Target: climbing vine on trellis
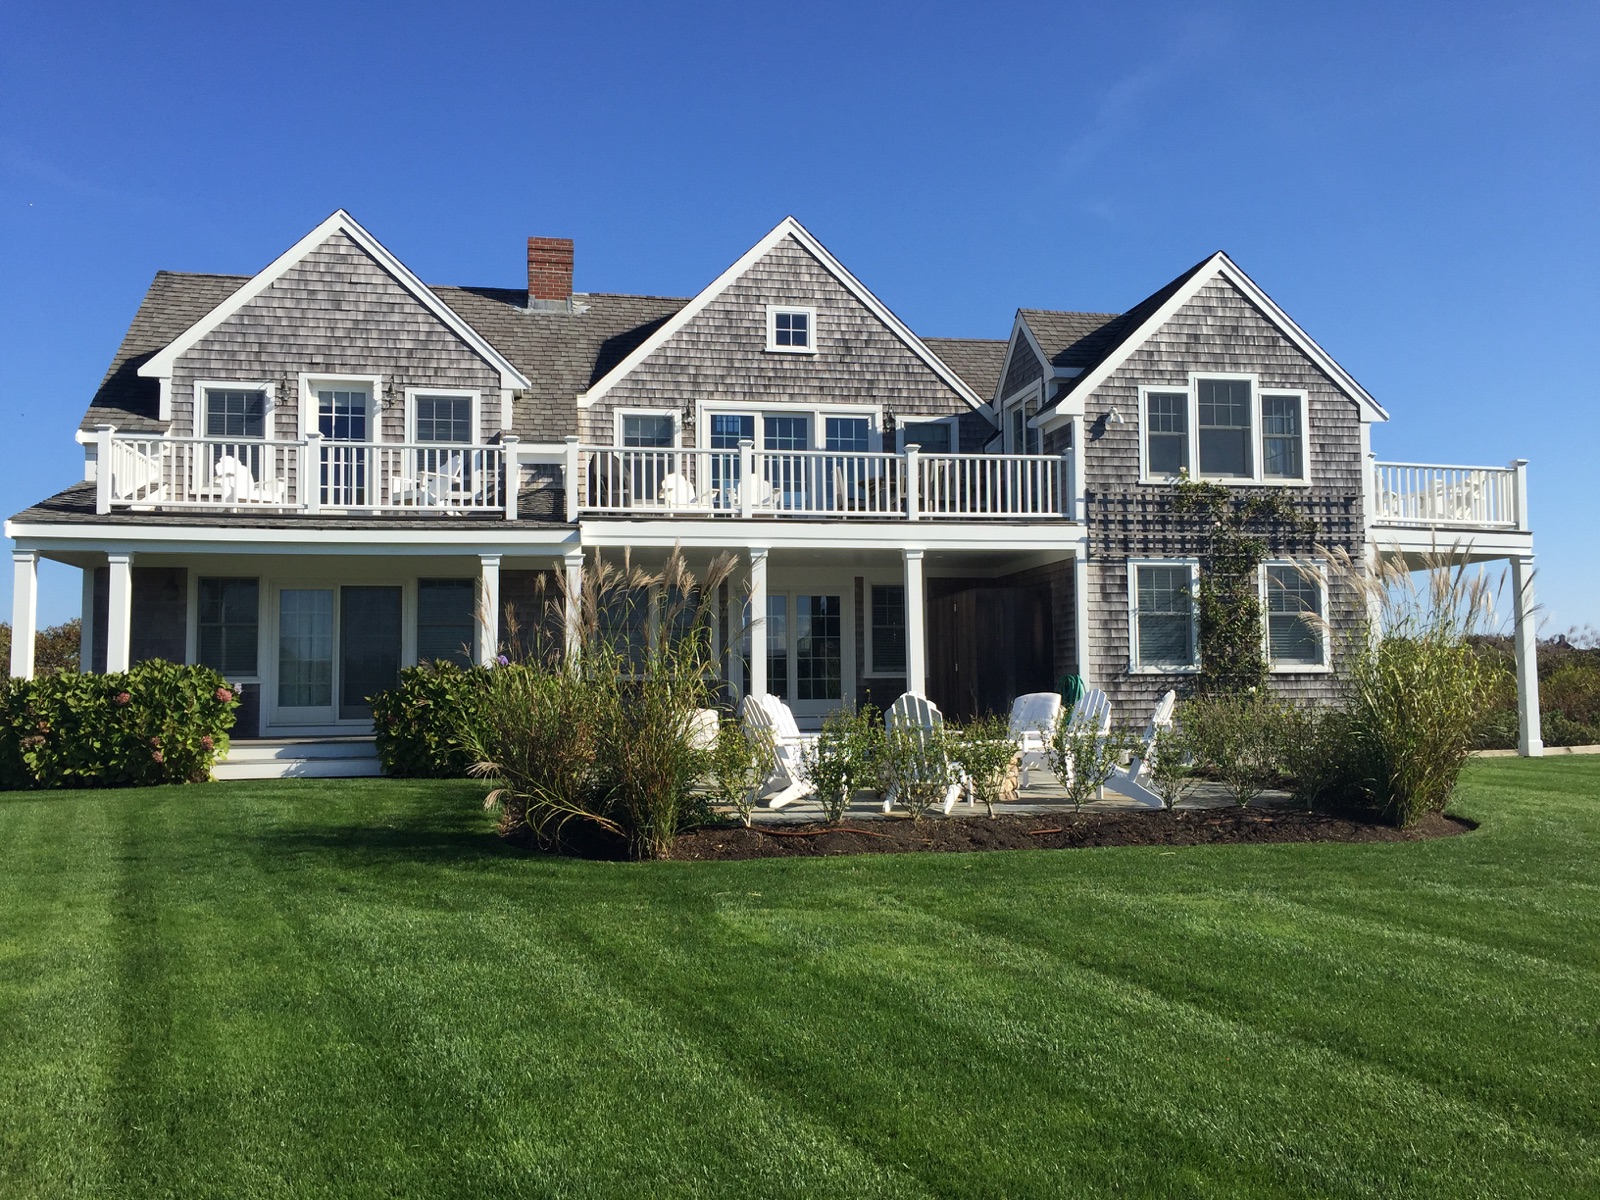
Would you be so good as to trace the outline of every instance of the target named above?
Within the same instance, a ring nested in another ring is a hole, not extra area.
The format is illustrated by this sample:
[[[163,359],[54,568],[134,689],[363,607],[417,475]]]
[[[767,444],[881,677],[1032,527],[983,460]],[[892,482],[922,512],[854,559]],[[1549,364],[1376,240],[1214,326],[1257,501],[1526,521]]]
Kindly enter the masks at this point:
[[[1271,552],[1270,535],[1313,537],[1316,523],[1296,509],[1288,494],[1274,489],[1241,495],[1217,484],[1180,478],[1174,486],[1174,511],[1201,519],[1199,611],[1201,666],[1196,689],[1207,694],[1244,692],[1265,684],[1267,664],[1263,648],[1262,614],[1257,583],[1259,568]]]

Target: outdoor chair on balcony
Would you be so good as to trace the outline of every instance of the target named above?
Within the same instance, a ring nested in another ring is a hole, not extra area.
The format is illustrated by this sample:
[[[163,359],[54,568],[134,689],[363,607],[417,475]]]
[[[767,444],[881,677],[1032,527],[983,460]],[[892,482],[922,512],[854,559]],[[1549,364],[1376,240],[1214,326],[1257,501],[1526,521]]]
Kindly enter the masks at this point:
[[[217,500],[224,504],[266,503],[282,504],[285,497],[285,480],[273,480],[257,483],[248,465],[232,455],[221,455],[212,466],[212,478]]]
[[[1146,775],[1157,735],[1172,724],[1176,701],[1175,691],[1169,690],[1158,701],[1142,736],[1140,745],[1135,751],[1127,767],[1115,770],[1105,783],[1105,788],[1157,808],[1165,807],[1162,798],[1142,782],[1142,777]]]
[[[709,492],[697,490],[692,480],[685,475],[674,472],[668,474],[663,478],[658,497],[659,504],[665,508],[677,511],[696,509],[708,509],[712,507],[712,497]]]
[[[900,696],[890,708],[885,719],[889,734],[909,734],[926,743],[944,724],[942,714],[936,704],[918,694],[908,692]],[[967,794],[970,807],[975,802],[969,782],[964,776],[946,786],[942,804],[942,812],[948,815],[963,792]],[[884,795],[883,811],[888,814],[899,798],[895,787],[891,785]],[[946,760],[944,767],[947,773],[952,765]]]
[[[769,695],[750,695],[741,702],[740,715],[748,731],[754,736],[768,739],[773,748],[774,762],[772,774],[762,787],[762,794],[771,793],[767,807],[779,808],[810,793],[812,789],[804,768],[803,751],[816,740],[816,735],[801,734],[790,708],[779,698]]]
[[[461,452],[435,453],[428,450],[418,455],[411,475],[391,476],[389,490],[391,502],[397,504],[440,508],[458,505],[461,501],[474,498],[468,482],[465,458]]]

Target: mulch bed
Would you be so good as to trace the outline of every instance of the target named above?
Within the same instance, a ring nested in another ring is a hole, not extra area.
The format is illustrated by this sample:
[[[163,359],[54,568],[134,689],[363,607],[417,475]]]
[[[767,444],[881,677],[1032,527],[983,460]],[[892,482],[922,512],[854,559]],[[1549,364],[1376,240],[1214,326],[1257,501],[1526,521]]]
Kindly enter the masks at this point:
[[[1402,842],[1459,834],[1476,827],[1463,819],[1431,813],[1410,829],[1400,830],[1367,811],[1311,812],[1289,809],[1215,808],[1160,811],[929,818],[919,823],[906,818],[844,822],[839,828],[818,824],[713,827],[700,829],[677,838],[672,858],[703,861],[910,852],[963,852],[1012,849],[1064,849],[1111,846],[1172,846],[1328,842]]]

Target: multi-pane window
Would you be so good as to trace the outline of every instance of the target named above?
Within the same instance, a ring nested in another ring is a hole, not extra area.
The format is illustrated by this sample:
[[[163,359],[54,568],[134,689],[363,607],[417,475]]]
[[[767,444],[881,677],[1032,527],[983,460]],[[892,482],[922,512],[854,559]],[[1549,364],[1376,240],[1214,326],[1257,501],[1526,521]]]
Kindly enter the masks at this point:
[[[784,700],[789,700],[788,681],[789,652],[788,646],[787,595],[770,595],[768,599],[768,609],[766,618],[767,670],[767,687],[770,694]]]
[[[204,419],[205,436],[219,438],[263,438],[265,433],[266,392],[260,389],[205,388]]]
[[[796,697],[797,701],[819,701],[836,700],[842,697],[842,598],[838,596],[796,595],[794,599],[796,624],[795,651]]]
[[[1252,453],[1251,386],[1248,380],[1203,378],[1197,381],[1198,401],[1199,472],[1202,476],[1221,477],[1253,477]]]
[[[319,430],[325,439],[344,441],[367,441],[367,414],[369,395],[366,389],[334,388],[318,389]]]
[[[825,422],[826,449],[843,453],[867,453],[870,447],[870,421],[863,417],[826,417]]]
[[[950,453],[952,448],[952,423],[943,421],[907,421],[902,426],[902,446],[918,445],[921,452],[939,454]]]
[[[624,447],[671,448],[675,442],[674,416],[670,413],[658,414],[623,414],[622,419],[622,443]]]
[[[231,680],[256,675],[258,670],[259,582],[256,578],[203,578],[198,579],[198,658],[200,663],[215,669]]]
[[[1147,449],[1148,475],[1153,476],[1174,476],[1189,467],[1188,412],[1188,394],[1184,392],[1151,392],[1146,395]]]
[[[419,661],[452,661],[464,666],[470,665],[475,634],[474,613],[476,602],[476,583],[470,579],[423,579],[418,582],[417,631],[417,653]]]
[[[1322,583],[1314,576],[1293,565],[1271,564],[1265,567],[1266,595],[1266,619],[1269,662],[1274,666],[1324,666],[1323,639],[1321,626],[1322,604]]]
[[[871,589],[871,663],[873,674],[903,675],[906,669],[906,623],[905,590],[903,585],[873,585]]]
[[[777,349],[803,350],[812,348],[812,313],[807,309],[777,309],[772,314],[772,345]]]
[[[1261,396],[1263,451],[1263,473],[1266,477],[1296,479],[1303,478],[1302,439],[1302,403],[1300,395],[1265,394]]]
[[[1170,564],[1140,564],[1135,567],[1135,607],[1134,611],[1135,665],[1142,668],[1186,668],[1196,665],[1196,653],[1193,604],[1193,566],[1188,563]]]
[[[452,396],[418,395],[415,400],[416,441],[423,443],[471,443],[473,439],[471,424],[472,401],[470,397]]]

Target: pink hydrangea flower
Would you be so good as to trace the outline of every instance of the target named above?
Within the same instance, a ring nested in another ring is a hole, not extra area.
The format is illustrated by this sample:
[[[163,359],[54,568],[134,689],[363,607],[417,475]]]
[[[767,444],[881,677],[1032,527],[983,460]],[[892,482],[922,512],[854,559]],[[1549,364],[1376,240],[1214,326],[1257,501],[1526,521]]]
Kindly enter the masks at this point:
[[[164,762],[164,756],[161,750],[155,750],[152,754],[152,758],[155,763],[160,764]]]
[[[115,703],[121,706],[125,706],[131,703],[132,698],[130,692],[124,691],[118,693],[115,698]]]
[[[214,750],[214,739],[209,735],[203,735],[200,740],[203,747],[208,752]]]
[[[232,700],[234,695],[233,691],[226,687],[219,687],[215,693],[215,697],[219,702],[226,703]]]

